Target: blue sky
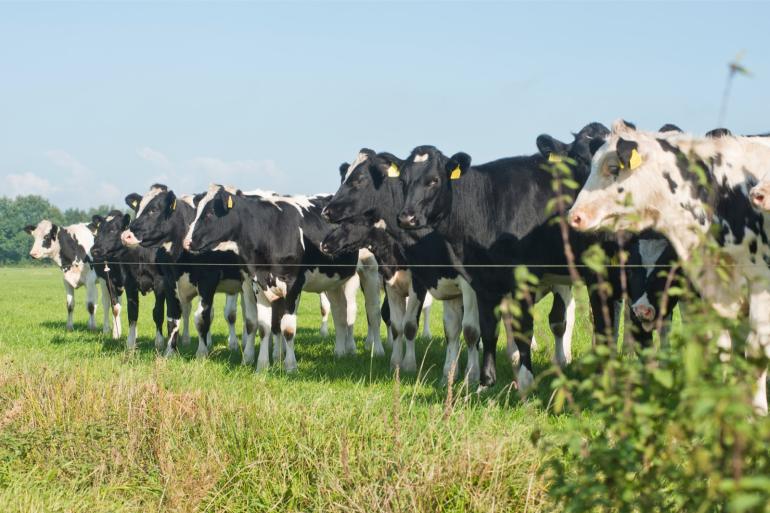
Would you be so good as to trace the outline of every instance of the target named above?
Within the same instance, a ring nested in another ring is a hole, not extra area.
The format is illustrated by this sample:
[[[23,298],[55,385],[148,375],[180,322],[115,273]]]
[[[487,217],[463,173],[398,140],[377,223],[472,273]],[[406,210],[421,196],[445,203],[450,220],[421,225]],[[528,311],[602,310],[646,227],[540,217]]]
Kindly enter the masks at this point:
[[[364,146],[405,156],[416,144],[433,144],[447,152],[467,151],[476,162],[533,151],[536,135],[545,132],[564,139],[589,121],[611,122],[621,116],[651,130],[669,121],[697,134],[716,126],[728,62],[740,52],[753,77],[738,77],[734,83],[725,125],[740,133],[770,131],[770,3],[529,2],[526,3],[324,3],[0,3],[0,195],[43,194],[62,207],[116,204],[129,192],[143,192],[155,181],[163,181],[180,193],[200,191],[213,181],[248,189],[265,188],[287,193],[334,192],[338,183],[337,167]]]

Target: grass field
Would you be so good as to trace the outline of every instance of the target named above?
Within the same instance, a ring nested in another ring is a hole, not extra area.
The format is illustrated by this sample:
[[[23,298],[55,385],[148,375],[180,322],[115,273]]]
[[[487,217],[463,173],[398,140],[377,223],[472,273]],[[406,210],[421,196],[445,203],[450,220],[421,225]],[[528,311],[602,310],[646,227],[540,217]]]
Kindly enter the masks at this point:
[[[113,512],[142,511],[362,511],[549,511],[549,502],[538,469],[540,460],[529,439],[536,426],[552,437],[575,419],[550,415],[532,401],[521,402],[510,390],[511,372],[500,336],[497,386],[479,397],[456,385],[448,402],[446,389],[438,385],[444,356],[440,302],[436,302],[431,317],[434,340],[418,340],[418,365],[425,354],[420,377],[404,376],[396,383],[388,367],[388,359],[370,359],[361,348],[366,327],[362,308],[355,328],[360,354],[337,361],[333,356],[333,336],[320,338],[317,295],[308,295],[302,300],[297,340],[298,373],[286,376],[278,367],[263,375],[240,365],[240,355],[230,354],[226,346],[226,327],[221,314],[223,297],[217,297],[214,331],[215,350],[208,361],[194,359],[195,343],[174,360],[156,357],[152,342],[151,297],[141,298],[139,351],[128,356],[124,343],[87,330],[83,289],[78,291],[74,332],[66,333],[63,289],[58,269],[50,268],[0,268],[0,433],[0,511],[108,511]],[[538,306],[536,370],[549,367],[553,339],[544,327],[548,298]],[[576,355],[585,350],[589,339],[585,315],[581,315],[574,347]],[[548,402],[548,384],[540,384],[535,394]]]

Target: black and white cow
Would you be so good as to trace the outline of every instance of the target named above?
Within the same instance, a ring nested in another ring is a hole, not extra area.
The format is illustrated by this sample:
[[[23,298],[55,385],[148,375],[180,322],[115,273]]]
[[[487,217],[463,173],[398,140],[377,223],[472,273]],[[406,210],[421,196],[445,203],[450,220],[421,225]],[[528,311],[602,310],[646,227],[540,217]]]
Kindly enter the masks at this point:
[[[770,170],[770,146],[749,137],[702,138],[685,135],[663,138],[656,132],[638,131],[617,120],[607,142],[594,156],[590,175],[569,213],[570,224],[583,232],[601,229],[639,231],[650,229],[659,231],[670,241],[684,265],[686,275],[704,300],[708,301],[719,315],[731,319],[738,318],[747,306],[750,331],[748,346],[750,355],[770,357],[770,270],[767,263],[770,259],[770,218],[752,207],[749,191],[756,181]],[[766,369],[758,377],[753,403],[760,412],[767,413]],[[728,267],[715,265],[721,259],[736,264]],[[710,254],[709,247],[718,247],[717,255]],[[696,165],[702,173],[693,170]]]
[[[451,265],[445,241],[433,229],[406,230],[398,226],[397,217],[404,204],[404,189],[398,177],[403,161],[390,154],[378,154],[368,149],[362,149],[352,165],[343,164],[340,169],[343,179],[341,186],[324,210],[324,216],[341,226],[324,239],[322,250],[329,252],[349,251],[362,246],[371,249],[380,261],[391,312],[398,312],[393,319],[394,347],[390,364],[412,372],[416,370],[414,339],[419,318],[419,302],[427,294],[444,301],[444,328],[447,341],[447,349],[443,375],[446,381],[459,356],[459,338],[462,327],[469,341],[467,379],[478,382],[479,376],[477,344],[479,331],[475,292]],[[406,354],[402,355],[402,338],[405,338]],[[560,350],[559,355],[565,360],[569,358]],[[509,355],[516,357],[509,348]]]
[[[197,213],[184,241],[185,247],[193,253],[231,251],[236,254],[240,265],[255,283],[261,305],[265,300],[270,305],[272,317],[269,321],[263,315],[259,316],[260,329],[263,333],[258,360],[258,368],[269,366],[269,341],[267,337],[272,332],[285,348],[284,366],[287,371],[296,371],[296,358],[294,350],[299,299],[303,290],[319,293],[326,292],[330,300],[336,331],[335,355],[340,356],[356,350],[352,332],[356,307],[355,298],[358,282],[352,279],[356,274],[359,258],[358,250],[336,258],[326,257],[319,249],[321,240],[333,228],[319,216],[329,197],[281,196],[261,191],[246,193],[227,187],[212,184],[207,193],[196,197]]]
[[[131,350],[136,347],[139,304],[139,293],[145,295],[152,290],[155,297],[155,304],[153,310],[153,318],[156,327],[155,342],[156,347],[162,347],[164,340],[162,333],[164,317],[165,292],[162,272],[155,264],[158,249],[141,247],[128,248],[122,244],[121,235],[128,227],[131,216],[115,210],[105,216],[93,215],[91,226],[94,233],[94,244],[91,250],[92,259],[97,264],[106,264],[110,273],[120,273],[126,293],[129,325],[127,348]]]
[[[126,196],[126,203],[136,210],[136,217],[121,234],[121,241],[128,248],[141,247],[158,249],[154,263],[161,271],[165,296],[168,337],[165,353],[169,357],[176,353],[181,318],[186,328],[191,302],[196,295],[200,295],[199,307],[195,315],[195,323],[200,337],[196,355],[200,357],[207,356],[212,344],[210,328],[214,296],[217,291],[227,293],[225,317],[230,327],[229,349],[237,349],[235,330],[237,294],[242,293],[242,306],[244,314],[244,364],[253,363],[253,351],[249,354],[248,348],[253,348],[256,328],[256,305],[251,288],[240,272],[236,255],[230,251],[192,255],[183,248],[182,244],[185,234],[196,215],[191,196],[178,197],[164,185],[156,184],[143,197],[135,193]],[[185,331],[183,339],[185,343],[190,339]]]
[[[120,338],[121,332],[119,296],[115,298],[113,304],[105,276],[98,276],[90,259],[89,253],[93,244],[94,238],[86,222],[61,227],[49,220],[42,220],[36,225],[25,226],[25,231],[35,237],[29,255],[36,260],[50,258],[61,268],[66,296],[67,318],[66,329],[73,330],[74,290],[85,285],[87,300],[86,306],[89,315],[88,329],[96,330],[95,314],[97,298],[97,281],[102,291],[103,317],[103,333],[110,333],[110,311],[112,315],[112,338]]]
[[[476,293],[480,328],[484,351],[480,382],[482,386],[494,385],[496,378],[495,364],[498,318],[497,308],[502,299],[518,289],[511,266],[524,265],[539,278],[542,286],[553,284],[572,285],[567,273],[564,246],[559,225],[552,222],[555,216],[547,207],[556,194],[553,189],[553,175],[547,170],[548,162],[566,155],[574,178],[580,184],[587,176],[594,140],[602,140],[609,131],[602,125],[594,123],[583,128],[567,146],[547,136],[538,137],[540,153],[533,156],[506,158],[478,166],[471,166],[471,157],[462,152],[449,158],[432,146],[417,146],[401,167],[400,177],[406,190],[404,205],[397,218],[400,226],[409,229],[434,228],[446,241],[451,263],[467,281]],[[533,378],[529,338],[532,331],[532,318],[528,303],[522,301],[520,307],[518,348],[521,362],[518,374],[518,385],[524,391],[531,385]],[[578,255],[598,238],[569,233],[571,245]],[[598,333],[606,332],[598,294],[594,293],[591,300]],[[543,154],[554,154],[552,159]]]

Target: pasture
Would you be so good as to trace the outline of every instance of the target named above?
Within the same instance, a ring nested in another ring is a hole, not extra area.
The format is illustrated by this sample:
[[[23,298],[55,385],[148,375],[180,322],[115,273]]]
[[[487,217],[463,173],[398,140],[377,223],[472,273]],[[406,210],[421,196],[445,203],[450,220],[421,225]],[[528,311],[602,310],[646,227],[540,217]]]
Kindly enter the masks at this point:
[[[213,327],[215,347],[209,360],[195,360],[195,341],[175,359],[155,357],[150,296],[140,298],[139,349],[132,355],[125,353],[126,308],[123,312],[124,340],[115,341],[99,332],[87,332],[83,289],[78,289],[74,332],[66,332],[61,273],[56,267],[0,268],[4,292],[0,298],[0,509],[4,512],[39,511],[325,511],[549,511],[539,457],[529,438],[535,428],[552,437],[575,422],[590,422],[590,417],[555,416],[543,410],[550,394],[546,377],[534,393],[535,400],[520,401],[508,386],[512,380],[510,364],[506,361],[502,328],[498,346],[499,385],[479,397],[456,384],[450,397],[439,383],[444,355],[440,300],[434,303],[431,319],[434,340],[418,339],[418,374],[394,380],[386,359],[372,359],[362,353],[366,326],[360,295],[356,334],[360,354],[339,360],[333,357],[333,324],[328,337],[321,338],[317,294],[303,295],[296,343],[299,372],[289,376],[276,367],[261,375],[240,365],[240,355],[230,355],[226,343],[226,326],[221,313],[225,296],[217,296]],[[544,323],[550,296],[537,306],[535,366],[539,375],[551,365],[552,337]],[[582,294],[574,347],[576,358],[590,346]]]

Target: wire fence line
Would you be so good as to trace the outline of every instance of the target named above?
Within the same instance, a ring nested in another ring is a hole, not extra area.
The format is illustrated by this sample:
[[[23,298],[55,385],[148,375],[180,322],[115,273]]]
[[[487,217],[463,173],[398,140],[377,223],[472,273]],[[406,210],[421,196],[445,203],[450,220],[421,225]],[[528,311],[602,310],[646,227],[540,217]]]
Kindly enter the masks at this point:
[[[571,267],[594,269],[598,268],[611,269],[668,269],[682,266],[678,264],[619,264],[613,263],[597,265],[581,264],[541,264],[537,263],[483,264],[387,264],[378,262],[378,267],[391,268],[459,268],[507,268],[514,269],[520,267],[568,269]],[[92,265],[138,265],[175,266],[179,265],[192,266],[233,267],[255,266],[333,268],[357,267],[357,264],[313,263],[277,263],[257,262],[239,263],[227,262],[223,263],[209,262],[136,262],[113,261],[94,261],[86,262]],[[706,268],[739,268],[768,267],[768,263],[760,262],[758,263],[702,264],[698,267]],[[19,267],[14,265],[0,267]]]

